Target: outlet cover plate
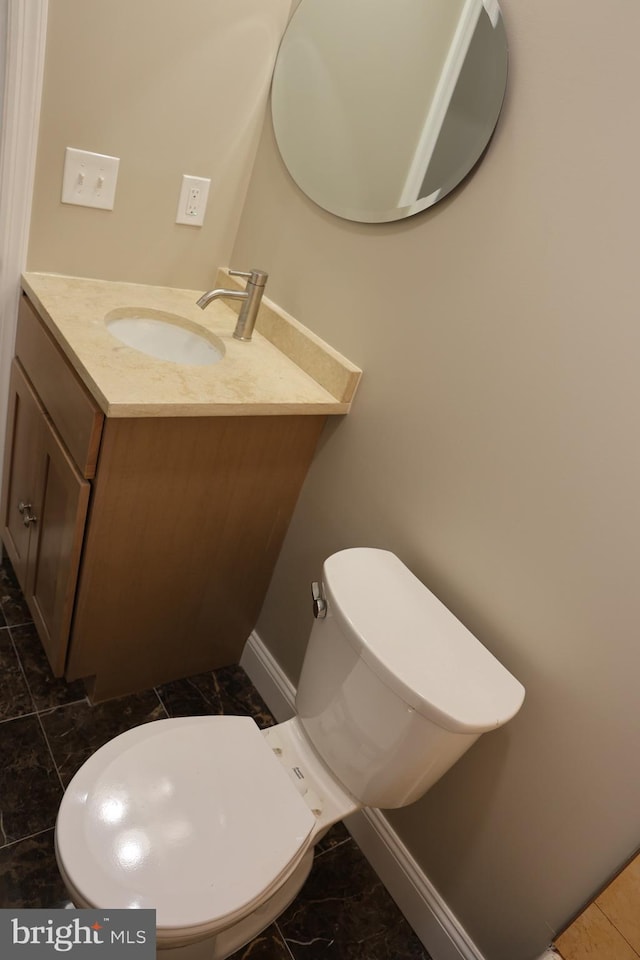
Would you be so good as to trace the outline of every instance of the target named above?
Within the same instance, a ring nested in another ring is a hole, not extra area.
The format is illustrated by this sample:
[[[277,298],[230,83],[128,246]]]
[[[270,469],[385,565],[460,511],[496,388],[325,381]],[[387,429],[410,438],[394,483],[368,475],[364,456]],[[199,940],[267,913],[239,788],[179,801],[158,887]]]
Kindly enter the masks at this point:
[[[202,178],[183,174],[176,218],[176,223],[185,224],[192,226],[203,226],[211,182],[210,178]]]
[[[65,160],[61,199],[63,203],[82,205],[109,210],[113,210],[120,158],[85,151],[67,146],[65,153]]]

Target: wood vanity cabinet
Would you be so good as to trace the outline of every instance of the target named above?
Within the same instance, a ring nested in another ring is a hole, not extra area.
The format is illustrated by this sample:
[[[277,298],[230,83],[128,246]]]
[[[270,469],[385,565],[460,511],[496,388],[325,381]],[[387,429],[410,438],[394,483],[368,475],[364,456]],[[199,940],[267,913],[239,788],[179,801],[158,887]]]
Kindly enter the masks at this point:
[[[322,415],[106,418],[37,315],[28,298],[22,297],[12,374],[1,508],[2,537],[55,675],[84,680],[93,700],[102,700],[237,662],[244,644],[256,622],[288,524],[326,416]]]

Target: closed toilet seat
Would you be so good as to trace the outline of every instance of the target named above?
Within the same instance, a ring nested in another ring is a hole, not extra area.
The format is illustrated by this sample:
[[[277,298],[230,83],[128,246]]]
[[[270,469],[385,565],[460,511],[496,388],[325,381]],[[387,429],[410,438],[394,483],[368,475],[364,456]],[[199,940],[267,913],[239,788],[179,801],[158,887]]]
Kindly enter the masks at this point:
[[[87,905],[109,908],[155,908],[158,941],[185,943],[220,931],[256,908],[293,873],[311,844],[316,820],[251,718],[219,716],[178,718],[151,722],[124,733],[98,750],[75,775],[64,795],[56,825],[56,850],[62,875]]]

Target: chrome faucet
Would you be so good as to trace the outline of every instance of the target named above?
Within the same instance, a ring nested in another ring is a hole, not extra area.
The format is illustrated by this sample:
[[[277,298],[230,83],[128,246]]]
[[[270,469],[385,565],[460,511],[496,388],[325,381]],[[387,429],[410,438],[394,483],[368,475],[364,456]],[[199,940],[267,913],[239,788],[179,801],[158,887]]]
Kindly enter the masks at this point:
[[[229,270],[231,276],[243,277],[247,279],[246,289],[242,291],[236,290],[216,289],[206,292],[197,301],[197,305],[204,310],[213,300],[220,298],[244,301],[234,332],[233,337],[242,341],[250,341],[261,301],[268,276],[264,271],[254,269],[249,272]]]

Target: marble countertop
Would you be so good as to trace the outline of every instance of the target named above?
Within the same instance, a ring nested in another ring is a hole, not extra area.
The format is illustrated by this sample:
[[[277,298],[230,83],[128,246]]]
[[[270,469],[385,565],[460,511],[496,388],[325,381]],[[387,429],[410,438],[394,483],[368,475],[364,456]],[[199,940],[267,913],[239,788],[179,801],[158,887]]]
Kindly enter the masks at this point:
[[[239,302],[216,300],[202,312],[195,301],[204,292],[29,272],[23,275],[23,287],[56,342],[105,414],[110,417],[222,416],[316,414],[347,414],[361,375],[358,368],[265,297],[262,303],[251,343],[233,340]],[[224,344],[225,358],[211,366],[189,366],[152,358],[123,344],[110,333],[104,319],[112,310],[132,307],[161,311],[183,318],[191,329],[196,327],[217,337]],[[242,283],[220,270],[215,286],[242,290]]]

